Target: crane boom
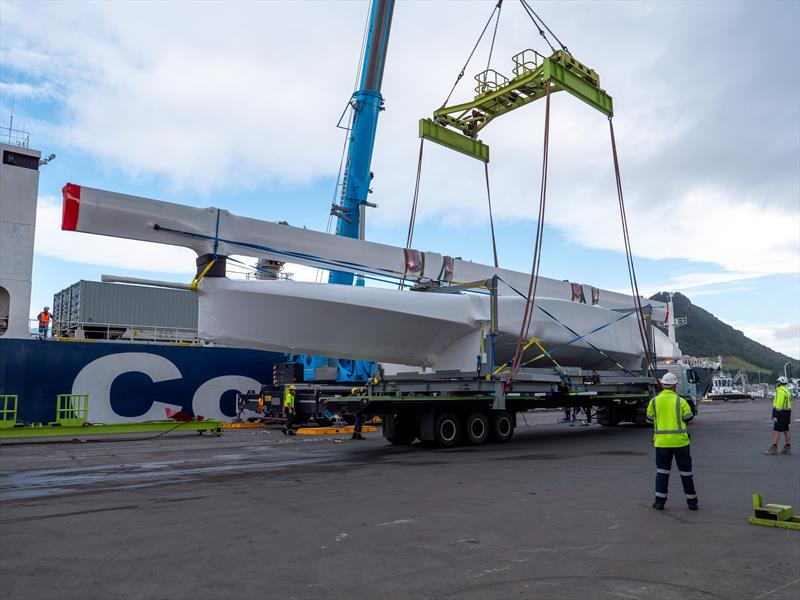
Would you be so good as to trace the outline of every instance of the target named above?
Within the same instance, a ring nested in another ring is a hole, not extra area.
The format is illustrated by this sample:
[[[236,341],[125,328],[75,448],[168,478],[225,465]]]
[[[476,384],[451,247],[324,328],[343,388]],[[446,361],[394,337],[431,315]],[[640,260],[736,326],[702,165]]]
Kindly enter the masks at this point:
[[[379,114],[383,107],[381,88],[395,0],[373,0],[371,8],[369,26],[364,55],[359,88],[352,96],[351,105],[354,113],[343,180],[343,189],[340,204],[332,206],[332,213],[338,220],[336,230],[337,235],[350,238],[364,239],[364,208],[367,202],[372,174],[370,170]],[[331,270],[329,277],[329,283],[352,285],[354,275],[350,272]]]

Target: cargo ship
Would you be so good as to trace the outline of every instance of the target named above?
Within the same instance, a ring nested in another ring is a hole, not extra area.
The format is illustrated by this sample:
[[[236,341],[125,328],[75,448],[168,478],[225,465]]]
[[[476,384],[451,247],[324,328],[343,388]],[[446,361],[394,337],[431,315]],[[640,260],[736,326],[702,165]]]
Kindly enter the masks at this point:
[[[24,143],[0,145],[2,160],[0,167],[0,395],[18,396],[18,421],[29,423],[55,420],[57,394],[89,394],[89,421],[107,423],[165,418],[165,409],[179,409],[194,415],[229,420],[236,415],[235,396],[272,384],[274,367],[286,361],[283,353],[210,345],[197,336],[197,297],[190,291],[111,283],[81,281],[54,295],[52,325],[48,335],[40,337],[30,326],[29,317],[37,199],[41,154]]]

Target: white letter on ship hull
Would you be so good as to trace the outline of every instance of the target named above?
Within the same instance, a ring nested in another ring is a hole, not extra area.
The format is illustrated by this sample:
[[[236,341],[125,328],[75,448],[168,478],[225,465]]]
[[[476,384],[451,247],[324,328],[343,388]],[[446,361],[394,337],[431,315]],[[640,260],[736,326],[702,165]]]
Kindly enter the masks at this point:
[[[225,419],[236,414],[226,415],[222,412],[221,404],[222,397],[225,392],[233,390],[244,394],[250,390],[259,392],[261,388],[261,383],[251,378],[237,375],[227,375],[213,378],[201,385],[194,394],[192,404],[193,413],[208,418]]]
[[[71,394],[89,394],[89,418],[90,422],[107,423],[152,420],[162,420],[166,418],[164,409],[168,407],[182,409],[181,405],[153,401],[150,408],[142,415],[131,417],[121,416],[112,409],[110,393],[113,382],[119,376],[125,373],[137,372],[147,375],[154,383],[182,378],[182,374],[171,361],[158,355],[146,353],[131,352],[112,354],[96,359],[84,367],[78,374],[74,380]]]

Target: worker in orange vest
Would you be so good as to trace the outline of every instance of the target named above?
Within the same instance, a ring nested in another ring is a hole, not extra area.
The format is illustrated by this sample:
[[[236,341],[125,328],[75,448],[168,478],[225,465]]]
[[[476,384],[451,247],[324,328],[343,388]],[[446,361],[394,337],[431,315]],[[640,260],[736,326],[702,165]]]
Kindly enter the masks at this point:
[[[37,316],[39,329],[39,335],[40,339],[44,339],[47,337],[47,333],[48,327],[50,323],[52,315],[49,311],[49,307],[45,306],[42,312]]]

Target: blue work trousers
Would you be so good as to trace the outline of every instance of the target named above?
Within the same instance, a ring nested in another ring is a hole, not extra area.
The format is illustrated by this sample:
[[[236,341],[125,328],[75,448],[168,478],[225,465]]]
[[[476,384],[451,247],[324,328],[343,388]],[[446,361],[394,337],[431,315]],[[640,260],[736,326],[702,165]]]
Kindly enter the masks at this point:
[[[660,504],[666,503],[668,492],[668,485],[673,456],[680,475],[688,506],[697,505],[698,501],[693,479],[692,462],[689,445],[673,448],[655,448],[655,454],[657,470],[655,485],[655,501]]]

